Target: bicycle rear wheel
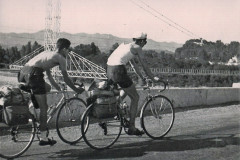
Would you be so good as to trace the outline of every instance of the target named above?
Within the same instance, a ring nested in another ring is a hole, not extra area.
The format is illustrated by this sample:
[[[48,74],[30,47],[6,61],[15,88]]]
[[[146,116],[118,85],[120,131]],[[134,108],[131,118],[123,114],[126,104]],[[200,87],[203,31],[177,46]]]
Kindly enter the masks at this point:
[[[29,148],[33,141],[35,134],[36,129],[35,125],[35,121],[32,116],[29,120],[28,124],[13,126],[9,126],[3,123],[0,123],[0,157],[8,159],[10,159],[18,157],[24,153]]]
[[[85,141],[87,145],[94,149],[101,150],[101,149],[105,149],[110,147],[116,142],[120,135],[122,130],[122,123],[121,118],[115,118],[121,116],[118,116],[110,118],[98,118],[94,116],[92,111],[95,106],[91,104],[83,115],[81,129],[84,141]]]
[[[143,129],[147,135],[153,139],[160,139],[166,135],[171,129],[173,125],[175,117],[175,114],[172,102],[166,97],[161,95],[157,95],[149,99],[144,105],[141,111],[141,116],[140,114],[141,120],[141,124]]]
[[[74,144],[78,142],[82,137],[81,132],[81,116],[84,112],[86,110],[86,106],[85,102],[81,99],[77,97],[73,97],[63,103],[58,112],[56,121],[56,125],[57,133],[61,140],[66,143],[70,144]]]

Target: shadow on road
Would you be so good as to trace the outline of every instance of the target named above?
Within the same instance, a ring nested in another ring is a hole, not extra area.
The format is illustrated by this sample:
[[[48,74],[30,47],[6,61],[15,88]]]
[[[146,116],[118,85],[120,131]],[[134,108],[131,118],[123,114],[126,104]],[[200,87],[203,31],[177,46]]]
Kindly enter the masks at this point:
[[[162,152],[166,151],[170,152],[179,151],[194,150],[208,148],[217,148],[224,147],[228,145],[240,145],[240,138],[235,135],[231,135],[227,134],[226,135],[220,134],[222,135],[213,134],[215,135],[205,135],[187,136],[189,135],[171,137],[160,140],[150,140],[148,139],[144,141],[140,142],[129,143],[128,138],[130,137],[126,137],[123,139],[125,144],[116,144],[110,149],[99,151],[94,150],[90,148],[78,149],[61,150],[61,151],[55,153],[54,156],[48,158],[58,158],[81,159],[112,159],[117,158],[136,157],[140,157],[150,152]]]

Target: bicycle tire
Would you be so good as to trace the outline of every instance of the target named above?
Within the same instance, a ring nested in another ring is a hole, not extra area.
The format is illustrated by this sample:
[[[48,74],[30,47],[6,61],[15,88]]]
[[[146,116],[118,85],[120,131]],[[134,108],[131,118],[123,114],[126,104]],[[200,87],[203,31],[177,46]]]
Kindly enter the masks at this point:
[[[32,115],[29,119],[29,120],[28,124],[13,126],[9,126],[5,124],[1,123],[0,126],[1,131],[0,134],[0,157],[7,159],[11,159],[16,158],[20,156],[28,150],[28,149],[31,145],[33,141],[35,136],[36,128],[35,120],[33,116]]]
[[[87,145],[94,149],[99,150],[110,148],[118,139],[121,134],[122,128],[122,118],[119,116],[114,117],[110,118],[98,118],[94,116],[92,111],[95,106],[92,104],[90,105],[89,105],[87,110],[84,113],[82,118],[82,122],[81,129],[83,138]],[[121,118],[115,118],[117,117]],[[88,122],[85,121],[89,120],[88,121]],[[84,125],[88,124],[87,125],[87,126]]]
[[[147,100],[147,102],[143,105],[140,116],[141,122],[142,127],[146,134],[153,139],[160,139],[166,135],[171,129],[173,125],[175,117],[175,113],[174,108],[172,103],[167,97],[160,95],[156,95]]]
[[[66,143],[69,144],[75,144],[80,141],[82,137],[81,132],[81,116],[86,109],[86,103],[81,99],[77,97],[73,97],[64,102],[61,106],[58,112],[56,122],[56,127],[57,133],[61,140]]]

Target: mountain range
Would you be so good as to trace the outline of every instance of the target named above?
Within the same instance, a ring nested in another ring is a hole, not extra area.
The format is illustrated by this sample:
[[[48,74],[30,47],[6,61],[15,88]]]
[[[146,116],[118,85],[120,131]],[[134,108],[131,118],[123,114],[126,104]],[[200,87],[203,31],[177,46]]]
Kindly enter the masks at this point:
[[[103,52],[107,53],[111,49],[113,44],[118,43],[127,42],[131,42],[132,40],[128,38],[122,38],[109,34],[100,34],[98,33],[94,34],[80,33],[72,34],[64,32],[60,32],[60,37],[68,38],[71,42],[72,47],[76,46],[80,44],[91,44],[93,41],[97,47],[98,46],[101,52]],[[20,50],[23,45],[26,45],[30,40],[32,44],[36,41],[43,46],[44,42],[44,30],[34,33],[0,33],[0,44],[4,49],[16,46],[17,46]],[[149,49],[157,51],[162,51],[175,52],[175,49],[180,47],[183,45],[178,43],[172,42],[159,42],[149,39],[148,40],[147,45],[143,48],[145,49]]]

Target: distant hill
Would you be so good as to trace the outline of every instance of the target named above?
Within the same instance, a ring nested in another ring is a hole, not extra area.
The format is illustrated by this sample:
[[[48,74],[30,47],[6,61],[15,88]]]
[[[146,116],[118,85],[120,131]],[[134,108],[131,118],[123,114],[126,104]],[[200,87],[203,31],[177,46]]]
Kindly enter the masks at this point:
[[[65,32],[61,32],[61,37],[68,38],[72,43],[72,47],[76,46],[80,44],[89,44],[93,42],[97,45],[102,52],[108,52],[112,46],[113,44],[118,43],[125,42],[129,42],[132,40],[130,39],[117,37],[110,34],[100,34],[98,33],[94,34],[80,33],[74,34],[70,34]],[[30,40],[33,44],[33,42],[36,41],[40,44],[44,45],[44,31],[38,31],[40,32],[32,33],[0,33],[0,44],[4,49],[9,48],[13,46],[17,46],[19,49],[23,46],[21,45],[26,45]],[[148,42],[144,49],[150,49],[158,51],[166,51],[175,52],[175,49],[180,47],[183,45],[178,43],[172,42],[159,42],[149,39],[148,38]]]

